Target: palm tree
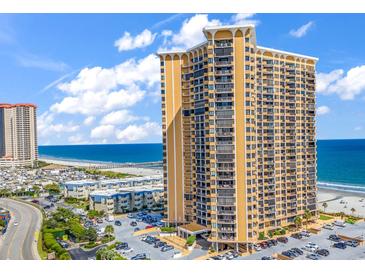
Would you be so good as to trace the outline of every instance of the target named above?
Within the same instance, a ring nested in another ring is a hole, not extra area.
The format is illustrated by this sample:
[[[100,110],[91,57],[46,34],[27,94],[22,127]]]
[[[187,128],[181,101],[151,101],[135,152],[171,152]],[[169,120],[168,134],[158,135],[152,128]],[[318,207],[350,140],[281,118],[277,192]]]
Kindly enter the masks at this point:
[[[357,211],[356,210],[355,208],[351,208],[351,211],[353,215],[355,215],[353,214]]]
[[[294,219],[294,223],[295,223],[297,230],[302,224],[302,218],[300,216],[296,216]]]
[[[108,237],[109,242],[112,235],[114,232],[114,227],[111,225],[107,225],[105,228],[105,232],[107,235]]]
[[[308,227],[308,223],[312,216],[311,212],[307,209],[306,209],[304,214],[303,216],[306,221],[306,230]]]
[[[325,201],[322,205],[324,209],[324,213],[325,211],[328,206],[328,205]]]

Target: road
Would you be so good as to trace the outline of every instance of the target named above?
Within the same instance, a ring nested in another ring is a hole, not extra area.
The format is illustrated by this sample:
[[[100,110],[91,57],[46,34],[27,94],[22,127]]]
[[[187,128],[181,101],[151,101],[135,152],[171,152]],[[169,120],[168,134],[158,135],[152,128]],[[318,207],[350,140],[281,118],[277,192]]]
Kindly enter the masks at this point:
[[[11,220],[6,233],[0,237],[0,259],[3,260],[7,259],[10,260],[36,260],[40,259],[37,249],[37,236],[41,227],[42,215],[40,210],[28,204],[10,199],[0,198],[0,207],[8,209],[11,213]],[[18,225],[14,225],[17,221]]]

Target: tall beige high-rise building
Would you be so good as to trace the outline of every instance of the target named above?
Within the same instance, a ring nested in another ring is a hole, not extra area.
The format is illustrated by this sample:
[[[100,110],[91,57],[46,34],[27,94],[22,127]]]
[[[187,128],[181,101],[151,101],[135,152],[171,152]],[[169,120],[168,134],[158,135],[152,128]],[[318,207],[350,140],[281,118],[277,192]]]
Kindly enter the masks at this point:
[[[32,104],[0,104],[0,166],[14,167],[19,166],[34,166],[38,158],[37,131],[36,120],[36,106]]]
[[[283,227],[293,225],[296,216],[303,216],[306,211],[311,212],[312,216],[317,216],[316,195],[315,86],[315,69],[317,58],[289,52],[258,46],[256,42],[255,27],[251,25],[236,26],[209,27],[202,29],[207,41],[185,51],[173,52],[160,52],[163,131],[164,182],[165,194],[165,222],[179,226],[184,235],[210,231],[210,239],[217,247],[229,244],[237,248],[256,241],[262,236]]]

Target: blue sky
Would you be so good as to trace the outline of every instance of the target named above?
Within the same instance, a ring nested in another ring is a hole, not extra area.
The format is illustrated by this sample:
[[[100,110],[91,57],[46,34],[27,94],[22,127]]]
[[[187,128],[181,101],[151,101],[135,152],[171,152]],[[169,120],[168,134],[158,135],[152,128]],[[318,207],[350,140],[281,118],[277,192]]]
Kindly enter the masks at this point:
[[[319,58],[317,69],[318,76],[317,87],[317,138],[325,139],[365,138],[365,37],[362,33],[365,26],[365,15],[290,14],[90,14],[2,14],[0,18],[0,102],[31,102],[38,105],[38,128],[40,144],[133,143],[161,142],[161,117],[159,93],[159,62],[154,53],[161,49],[183,49],[203,40],[201,29],[207,25],[243,23],[256,23],[257,41],[259,45],[315,56]]]

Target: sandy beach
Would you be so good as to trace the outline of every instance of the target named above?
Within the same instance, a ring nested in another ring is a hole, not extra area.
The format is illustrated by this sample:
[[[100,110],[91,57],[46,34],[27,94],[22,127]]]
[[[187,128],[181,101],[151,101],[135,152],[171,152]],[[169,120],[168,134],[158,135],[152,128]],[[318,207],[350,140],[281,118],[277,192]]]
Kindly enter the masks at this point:
[[[101,169],[99,170],[104,170],[116,172],[124,173],[141,176],[160,175],[162,175],[162,170],[160,169],[147,168],[139,167],[135,167],[131,164],[130,166],[124,167],[120,167]],[[66,166],[78,167],[83,168],[94,168],[92,167],[103,165],[99,163],[87,162],[81,162],[69,160],[50,159],[46,158],[41,158],[38,160],[45,162],[57,165]]]
[[[318,191],[318,208],[321,210],[329,213],[342,212],[360,217],[365,217],[365,193],[350,192],[319,188]],[[324,209],[323,205],[324,201],[327,205],[327,209]],[[353,214],[351,211],[354,207],[355,211]]]

